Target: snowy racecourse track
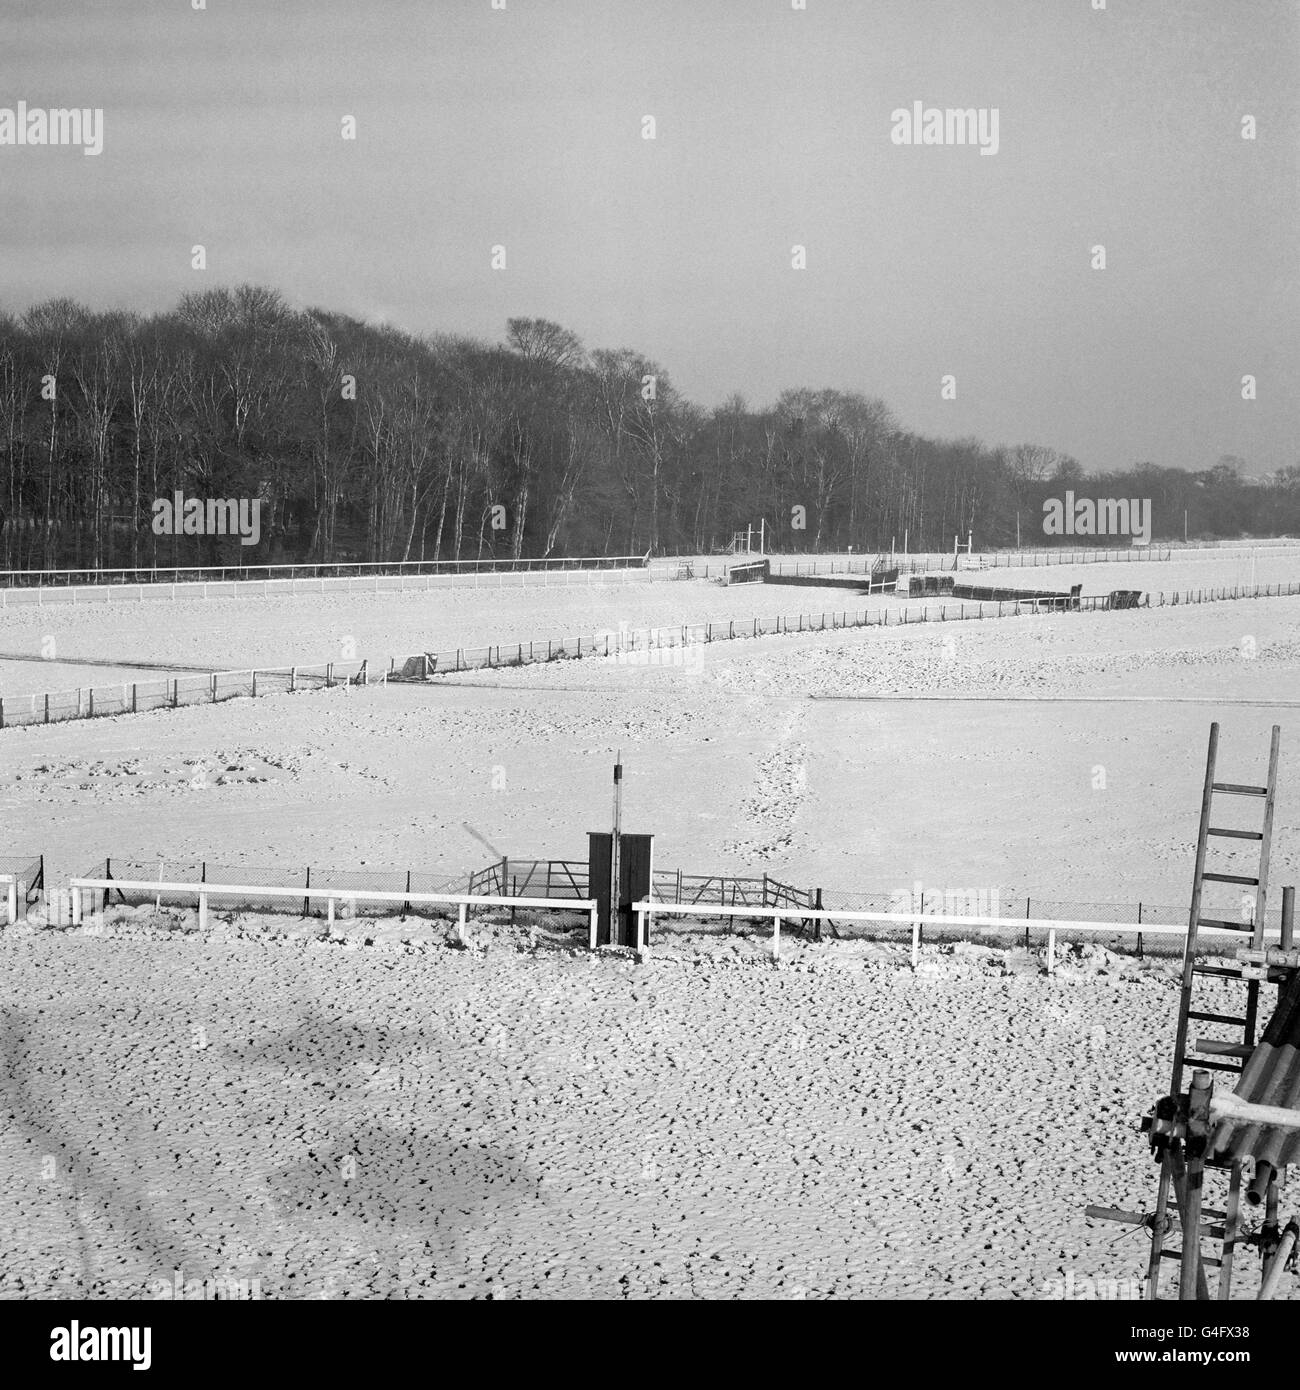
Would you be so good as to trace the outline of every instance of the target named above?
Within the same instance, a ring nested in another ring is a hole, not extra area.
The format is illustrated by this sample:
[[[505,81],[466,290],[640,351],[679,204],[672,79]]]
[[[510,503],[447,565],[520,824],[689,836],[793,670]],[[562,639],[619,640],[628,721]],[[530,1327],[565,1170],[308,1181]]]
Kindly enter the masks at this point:
[[[764,931],[673,928],[641,964],[619,951],[589,955],[581,922],[487,914],[459,950],[450,923],[212,911],[203,932],[192,909],[144,904],[71,928],[33,916],[0,932],[12,1120],[0,1133],[10,1169],[36,1152],[62,1155],[66,1184],[9,1184],[1,1198],[16,1250],[0,1266],[0,1294],[91,1291],[138,1298],[163,1274],[259,1279],[265,1296],[896,1296],[1042,1299],[1059,1278],[1140,1279],[1146,1245],[1084,1219],[1090,1201],[1145,1209],[1153,1181],[1134,1112],[1165,1086],[1177,991],[1169,963],[1067,942],[1050,979],[1036,948],[927,943],[913,971],[905,941],[787,939],[774,967]],[[710,644],[690,666],[596,659],[451,677],[429,684],[304,693],[0,733],[6,853],[44,853],[51,885],[105,860],[471,871],[497,855],[584,859],[587,832],[605,825],[615,749],[626,767],[625,828],[655,834],[655,864],[849,890],[939,889],[1087,903],[1187,902],[1208,722],[1221,721],[1223,767],[1244,782],[1260,776],[1271,723],[1284,726],[1272,880],[1287,885],[1300,875],[1296,702],[1300,664],[1300,597],[789,636]],[[615,587],[470,589],[11,608],[0,617],[3,692],[63,686],[78,663],[235,667],[355,659],[586,631],[899,603],[832,590],[656,581]],[[1264,546],[1145,562],[996,570],[999,586],[1170,589],[1300,581],[1300,553]]]

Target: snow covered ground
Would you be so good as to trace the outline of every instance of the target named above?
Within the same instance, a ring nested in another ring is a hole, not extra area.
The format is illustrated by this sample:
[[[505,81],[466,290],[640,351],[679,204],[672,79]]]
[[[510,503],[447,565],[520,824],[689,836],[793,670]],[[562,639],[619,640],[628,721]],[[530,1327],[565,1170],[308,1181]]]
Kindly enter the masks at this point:
[[[132,603],[24,605],[0,610],[0,694],[17,694],[89,683],[69,676],[78,657],[122,663],[105,681],[127,679],[133,661],[223,670],[368,658],[376,669],[396,655],[499,643],[505,645],[629,626],[638,627],[898,606],[903,600],[893,595],[860,595],[842,588],[750,584],[728,587],[713,581],[660,580],[575,586],[486,589],[450,587],[401,593],[330,592],[266,598],[152,599]],[[1300,581],[1300,552],[1259,550],[1255,558],[1233,551],[1189,552],[1170,561],[992,570],[962,575],[970,583],[1064,591],[1082,582],[1085,594],[1103,594],[1120,587],[1166,592]],[[5,658],[44,657],[42,664]]]
[[[221,917],[200,937],[192,914],[112,913],[105,935],[21,925],[0,931],[0,967],[7,986],[3,1212],[5,1293],[38,1292],[65,1281],[129,1297],[156,1277],[259,1277],[266,1295],[857,1295],[1047,1297],[1060,1278],[1137,1280],[1144,1244],[1083,1220],[1086,1202],[1149,1206],[1155,1178],[1135,1121],[1164,1088],[1176,999],[1167,971],[1090,948],[1050,980],[1030,952],[930,946],[917,974],[891,944],[795,942],[775,969],[761,939],[671,932],[643,965],[612,952],[596,959],[545,925],[475,929],[475,950],[454,950],[441,927],[349,922],[327,941],[323,922]],[[698,872],[759,872],[826,888],[992,890],[1056,901],[1186,903],[1208,722],[1222,723],[1221,765],[1234,781],[1262,779],[1270,724],[1285,728],[1272,880],[1279,887],[1300,874],[1300,782],[1294,777],[1300,598],[748,639],[693,648],[682,666],[597,658],[385,688],[319,691],[0,733],[0,851],[45,852],[52,884],[105,858],[466,871],[495,856],[585,858],[586,831],[606,826],[615,749],[627,768],[624,828],[655,833],[655,864]],[[61,657],[254,664],[361,656],[611,627],[819,609],[822,590],[660,583],[620,589],[193,602],[43,613]],[[1243,583],[1240,555],[1082,570],[1085,592],[1137,586],[1182,564],[1207,587]],[[0,652],[40,646],[42,623],[10,610]],[[1256,583],[1300,579],[1297,560],[1259,556]],[[1064,586],[1062,566],[1024,575],[1026,585]]]

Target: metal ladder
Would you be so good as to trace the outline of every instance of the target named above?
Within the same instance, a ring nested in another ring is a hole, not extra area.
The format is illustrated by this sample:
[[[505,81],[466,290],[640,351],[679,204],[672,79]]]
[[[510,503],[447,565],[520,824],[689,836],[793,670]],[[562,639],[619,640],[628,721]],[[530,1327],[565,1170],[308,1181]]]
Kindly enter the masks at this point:
[[[1202,966],[1197,961],[1198,932],[1204,926],[1250,934],[1252,949],[1263,947],[1268,874],[1280,741],[1280,726],[1272,727],[1266,786],[1262,787],[1215,781],[1219,725],[1211,725],[1196,853],[1188,931],[1183,963],[1181,994],[1170,1087],[1171,1096],[1183,1093],[1183,1074],[1189,1052],[1196,1055],[1196,1067],[1239,1073],[1241,1062],[1222,1061],[1222,1057],[1245,1058],[1254,1046],[1258,1007],[1259,981],[1248,980],[1246,1011],[1241,1017],[1198,1011],[1191,1006],[1197,976],[1241,978],[1239,967]],[[1258,842],[1260,850],[1256,876],[1216,872],[1205,868],[1210,837]],[[1205,883],[1233,885],[1255,889],[1252,921],[1202,916]],[[1263,799],[1263,822],[1261,830],[1229,829],[1211,824],[1215,796],[1238,796]],[[1204,1049],[1196,1038],[1189,1043],[1189,1022],[1199,1021],[1243,1028],[1242,1043]]]
[[[1214,722],[1210,731],[1169,1096],[1156,1111],[1156,1120],[1173,1120],[1183,1106],[1196,1106],[1196,1096],[1184,1095],[1183,1076],[1190,1054],[1194,1068],[1239,1075],[1256,1042],[1260,980],[1243,978],[1242,967],[1211,966],[1197,963],[1198,929],[1206,926],[1250,934],[1252,950],[1263,947],[1268,875],[1280,741],[1280,726],[1272,727],[1266,785],[1258,786],[1215,781],[1219,728]],[[1188,1163],[1182,1142],[1164,1146],[1156,1208],[1152,1222],[1152,1249],[1148,1270],[1147,1299],[1157,1299],[1161,1259],[1180,1258],[1186,1287],[1180,1290],[1181,1298],[1208,1297],[1204,1265],[1219,1265],[1219,1298],[1228,1296],[1235,1246],[1241,1231],[1240,1194],[1243,1164],[1232,1162],[1226,1211],[1202,1211],[1201,1203],[1202,1163]],[[1245,1011],[1239,1016],[1193,1008],[1196,981],[1201,976],[1240,979],[1246,986]],[[1256,875],[1227,873],[1205,868],[1211,837],[1250,841],[1259,844],[1259,863]],[[1203,915],[1204,886],[1208,883],[1254,888],[1253,918],[1249,922]],[[1263,800],[1263,818],[1260,830],[1234,829],[1211,824],[1215,796],[1239,796]],[[1188,1037],[1192,1021],[1241,1028],[1240,1043]],[[1165,1249],[1164,1242],[1171,1185],[1183,1228],[1182,1249]],[[1222,1258],[1217,1261],[1199,1254],[1202,1235],[1222,1241]],[[1201,1215],[1221,1218],[1221,1226],[1202,1229]]]

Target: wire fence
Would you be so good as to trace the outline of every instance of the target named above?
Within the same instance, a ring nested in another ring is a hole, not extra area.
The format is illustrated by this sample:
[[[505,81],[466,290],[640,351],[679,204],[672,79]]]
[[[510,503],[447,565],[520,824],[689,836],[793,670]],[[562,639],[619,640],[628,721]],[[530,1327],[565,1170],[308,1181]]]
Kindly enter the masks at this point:
[[[1014,550],[1002,552],[957,553],[955,568],[976,570],[1001,567],[1032,567],[1097,563],[1161,562],[1172,560],[1172,550],[1167,546],[1134,546],[1114,549],[1101,549],[1090,547],[1066,550],[1047,548],[1032,550]]]
[[[326,903],[260,896],[248,886],[271,888],[335,889],[360,894],[367,892],[466,893],[466,875],[396,869],[367,869],[343,870],[306,866],[301,868],[233,866],[209,861],[175,860],[134,861],[112,858],[98,863],[80,877],[145,882],[159,886],[148,889],[104,890],[103,906],[153,904],[159,907],[193,907],[195,894],[176,890],[175,885],[199,883],[216,885],[207,893],[214,909],[231,911],[290,912],[303,916],[326,914]],[[412,905],[380,901],[357,904],[365,907],[365,915],[410,915]],[[220,893],[219,884],[238,885],[240,892]]]
[[[72,690],[0,697],[0,728],[129,714],[244,697],[368,684],[368,664],[364,662],[333,662],[314,665],[218,672],[82,687]]]
[[[1120,589],[1104,595],[1058,595],[978,601],[958,599],[898,607],[883,606],[867,610],[842,610],[635,629],[622,625],[618,631],[515,641],[390,657],[388,677],[396,681],[417,681],[444,674],[595,657],[613,657],[628,664],[667,664],[689,666],[699,659],[698,647],[717,641],[857,628],[1016,617],[1032,613],[1116,611],[1300,594],[1300,583],[1207,588],[1164,594]],[[670,652],[668,660],[653,654]]]

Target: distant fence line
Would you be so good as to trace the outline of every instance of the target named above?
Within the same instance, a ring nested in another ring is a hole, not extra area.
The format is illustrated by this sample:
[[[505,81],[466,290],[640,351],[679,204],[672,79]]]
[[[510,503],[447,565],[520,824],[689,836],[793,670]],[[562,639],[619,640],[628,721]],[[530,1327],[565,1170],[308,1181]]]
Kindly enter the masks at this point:
[[[618,657],[640,664],[657,664],[650,653],[688,649],[717,641],[753,637],[869,627],[1013,617],[1028,613],[1115,611],[1300,594],[1300,583],[1197,589],[1169,594],[1119,590],[1106,595],[1037,597],[1014,600],[954,600],[950,603],[922,602],[914,613],[910,606],[852,611],[847,610],[655,627],[623,628],[619,631],[507,642],[390,657],[388,676],[395,681],[422,680],[435,675],[520,666],[587,657]]]
[[[364,577],[335,577],[225,580],[55,587],[0,588],[0,609],[66,605],[79,606],[165,599],[260,598],[306,594],[419,592],[442,587],[461,587],[501,589],[531,587],[589,587],[648,582],[669,577],[666,573],[647,567],[541,571],[493,571],[456,575],[396,575],[380,574]]]
[[[1090,547],[1070,550],[1052,549],[975,552],[898,552],[870,552],[860,556],[819,557],[815,556],[751,555],[689,562],[693,578],[725,577],[729,570],[756,564],[765,559],[770,563],[772,575],[836,575],[867,574],[875,564],[906,573],[958,569],[1144,561],[1167,561],[1172,558],[1170,548],[1152,546],[1101,550]]]
[[[1120,591],[1106,595],[920,604],[914,616],[910,607],[800,614],[636,629],[419,653],[392,658],[375,683],[366,660],[210,673],[140,682],[122,682],[55,692],[0,696],[0,728],[133,713],[247,696],[396,681],[420,681],[436,675],[590,657],[616,657],[638,664],[669,664],[651,654],[674,651],[680,664],[688,664],[690,649],[720,640],[868,627],[1012,617],[1031,612],[1082,612],[1173,606],[1249,598],[1291,596],[1300,593],[1300,584],[1240,586],[1155,594]]]
[[[1172,552],[1168,547],[1136,546],[1104,550],[1088,547],[1065,551],[1050,548],[1001,552],[958,553],[956,569],[979,569],[1001,567],[1031,567],[1096,563],[1161,562],[1171,560]]]
[[[368,683],[368,662],[334,662],[311,665],[226,671],[135,682],[121,682],[54,692],[0,696],[0,728],[136,713],[235,698]]]
[[[419,591],[446,582],[478,587],[508,587],[507,579],[525,579],[545,585],[628,581],[632,579],[707,579],[724,576],[737,562],[735,557],[633,556],[428,561],[332,562],[256,565],[0,570],[0,608],[27,603],[142,601],[147,598],[262,597],[298,593]],[[775,574],[849,574],[866,572],[875,557],[906,573],[934,570],[1169,560],[1176,549],[1180,554],[1256,549],[1295,550],[1300,542],[1283,539],[1165,543],[1154,546],[1104,549],[1097,547],[944,552],[874,552],[826,557],[772,554],[768,556]]]
[[[246,582],[261,577],[268,580],[367,577],[379,575],[461,575],[492,572],[511,573],[542,573],[646,567],[649,555],[522,559],[381,561],[375,562],[319,562],[226,566],[143,566],[105,569],[95,568],[0,570],[0,587],[51,587],[159,584],[194,582]]]

